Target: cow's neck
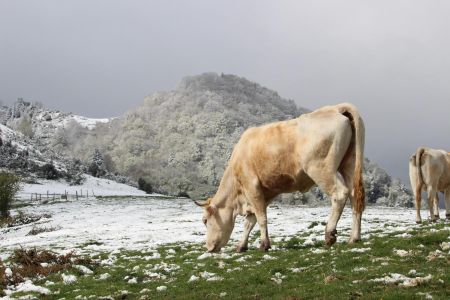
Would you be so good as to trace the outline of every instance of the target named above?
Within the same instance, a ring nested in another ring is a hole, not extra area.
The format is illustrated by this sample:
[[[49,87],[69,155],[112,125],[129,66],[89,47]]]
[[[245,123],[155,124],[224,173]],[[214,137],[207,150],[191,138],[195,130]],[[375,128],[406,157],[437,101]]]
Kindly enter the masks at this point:
[[[234,210],[236,202],[237,194],[236,188],[232,171],[229,167],[227,167],[222,178],[218,189],[211,203],[214,204],[219,208],[225,208]]]

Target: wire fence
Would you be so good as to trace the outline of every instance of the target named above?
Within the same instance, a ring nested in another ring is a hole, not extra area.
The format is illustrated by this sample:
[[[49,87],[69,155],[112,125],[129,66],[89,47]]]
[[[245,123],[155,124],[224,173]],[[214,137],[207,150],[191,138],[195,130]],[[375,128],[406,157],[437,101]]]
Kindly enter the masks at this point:
[[[63,200],[76,199],[74,200],[82,199],[86,199],[91,197],[96,197],[94,190],[90,191],[86,189],[87,190],[79,189],[81,190],[76,190],[74,194],[72,190],[70,194],[66,189],[63,193],[58,193],[52,192],[49,190],[45,192],[47,193],[36,193],[38,192],[30,193],[20,193],[20,194],[23,198],[27,198],[31,200],[31,201],[54,200]],[[29,197],[24,197],[26,195]]]

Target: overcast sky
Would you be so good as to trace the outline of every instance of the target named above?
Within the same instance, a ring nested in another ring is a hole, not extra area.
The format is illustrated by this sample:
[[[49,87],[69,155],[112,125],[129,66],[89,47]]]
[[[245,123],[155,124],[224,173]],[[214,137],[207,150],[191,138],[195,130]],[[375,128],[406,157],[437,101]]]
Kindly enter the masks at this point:
[[[388,170],[394,176],[408,181],[408,157],[421,145],[450,150],[450,1],[395,1],[318,1],[260,1],[168,0],[156,1],[45,1],[0,1],[0,101],[7,104],[19,97],[32,101],[39,101],[49,107],[93,117],[117,116],[140,104],[143,98],[154,91],[174,89],[182,77],[210,71],[237,74],[275,90],[283,97],[293,99],[301,106],[314,109],[327,104],[349,101],[358,107],[366,123],[366,155]]]

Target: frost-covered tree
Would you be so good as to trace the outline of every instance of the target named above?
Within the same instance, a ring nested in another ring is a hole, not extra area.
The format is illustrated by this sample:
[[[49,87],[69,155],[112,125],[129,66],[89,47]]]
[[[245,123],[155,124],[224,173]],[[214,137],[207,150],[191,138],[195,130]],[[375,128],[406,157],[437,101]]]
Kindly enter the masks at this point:
[[[94,149],[93,155],[92,157],[92,161],[88,168],[89,173],[93,176],[96,177],[100,177],[104,175],[105,175],[106,171],[105,169],[104,160],[102,155],[98,149]]]

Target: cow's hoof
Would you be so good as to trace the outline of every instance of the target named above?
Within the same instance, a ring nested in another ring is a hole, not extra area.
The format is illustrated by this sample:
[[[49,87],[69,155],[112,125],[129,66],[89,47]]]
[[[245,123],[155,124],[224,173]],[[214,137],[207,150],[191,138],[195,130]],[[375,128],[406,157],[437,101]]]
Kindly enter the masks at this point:
[[[350,238],[348,241],[349,244],[353,244],[358,242],[362,239],[358,238]]]
[[[449,220],[450,220],[450,214],[446,214],[446,219]]]
[[[239,245],[236,247],[236,251],[239,253],[245,252],[249,249],[248,248],[247,246],[243,246]]]
[[[435,219],[432,219],[430,221],[433,223],[435,223],[439,220]]]
[[[416,224],[421,224],[422,222],[422,220],[416,220]]]
[[[268,240],[264,240],[266,241],[261,241],[260,245],[260,249],[267,252],[271,247],[270,245],[270,241]]]
[[[330,232],[326,232],[325,235],[325,239],[326,245],[330,246],[334,244],[336,242],[337,238],[336,239],[337,231],[336,229],[335,229]]]
[[[435,215],[435,219],[438,220],[440,219],[439,215]]]

